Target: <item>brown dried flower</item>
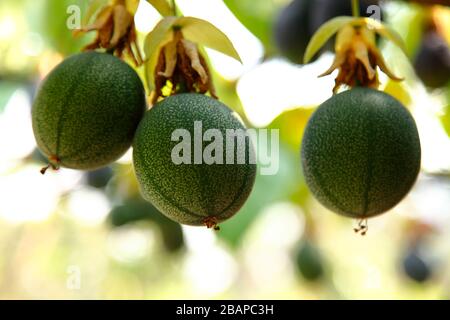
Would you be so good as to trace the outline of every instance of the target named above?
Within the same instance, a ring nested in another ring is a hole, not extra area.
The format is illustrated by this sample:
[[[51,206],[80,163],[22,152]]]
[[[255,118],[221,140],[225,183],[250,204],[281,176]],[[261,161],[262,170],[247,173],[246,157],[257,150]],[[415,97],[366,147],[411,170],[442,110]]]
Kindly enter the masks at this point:
[[[181,30],[174,29],[173,34],[173,39],[168,43],[162,47],[159,53],[157,65],[154,71],[155,89],[152,95],[151,102],[155,103],[159,98],[164,96],[163,89],[170,81],[171,91],[168,95],[172,95],[181,92],[195,92],[204,94],[208,92],[215,98],[217,97],[208,66],[205,59],[199,51],[198,45],[184,38]]]
[[[325,76],[330,74],[336,69],[340,70],[335,81],[335,86],[332,93],[336,93],[343,84],[350,86],[350,87],[359,86],[369,87],[377,89],[379,85],[377,70],[377,66],[392,79],[400,82],[403,79],[394,75],[388,68],[380,52],[376,45],[375,36],[375,32],[371,30],[366,26],[345,25],[337,34],[335,49],[335,58],[330,68],[320,76]]]
[[[87,26],[81,29],[75,31],[75,35],[92,31],[97,31],[97,36],[95,40],[84,48],[84,50],[94,50],[100,48],[106,49],[107,51],[112,52],[121,59],[126,52],[132,59],[137,66],[141,65],[143,62],[136,40],[136,32],[133,15],[128,11],[124,3],[124,0],[118,0],[112,4],[104,7],[97,15],[95,20],[92,25]]]

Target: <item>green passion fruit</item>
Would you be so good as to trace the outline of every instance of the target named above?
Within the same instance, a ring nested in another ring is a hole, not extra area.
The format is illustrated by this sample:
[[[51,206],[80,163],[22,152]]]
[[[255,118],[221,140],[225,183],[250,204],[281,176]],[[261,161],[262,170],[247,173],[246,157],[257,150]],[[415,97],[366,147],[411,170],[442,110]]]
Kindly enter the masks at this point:
[[[308,122],[303,138],[301,152],[301,161],[306,181],[313,195],[327,208],[339,214],[353,218],[364,219],[381,214],[398,204],[412,187],[418,175],[420,168],[421,151],[419,137],[415,122],[408,110],[399,102],[389,95],[382,92],[366,88],[355,88],[334,96],[319,106]]]
[[[54,168],[61,166],[76,169],[94,169],[107,165],[123,155],[131,145],[135,131],[146,109],[145,91],[140,79],[136,73],[128,64],[109,54],[92,52],[87,52],[74,55],[66,59],[53,70],[42,83],[34,102],[32,112],[32,122],[35,137],[39,148],[47,157]]]
[[[217,224],[233,216],[242,206],[252,190],[256,173],[256,165],[250,161],[250,154],[254,150],[248,135],[244,137],[244,144],[239,144],[238,137],[232,139],[234,145],[228,145],[229,141],[225,138],[229,130],[240,130],[245,133],[245,128],[230,108],[217,100],[201,94],[184,93],[168,97],[156,104],[146,113],[137,130],[133,146],[133,160],[135,171],[143,197],[150,202],[166,216],[179,223],[198,226],[203,225],[216,228]],[[224,161],[230,150],[234,160],[239,158],[238,152],[246,152],[245,161]],[[209,151],[217,161],[211,162],[204,157]],[[217,135],[213,138],[206,139],[209,131],[214,129]],[[174,160],[174,155],[182,155],[184,161]],[[211,149],[212,143],[217,143],[220,147]],[[184,133],[183,137],[177,133]],[[202,128],[199,133],[199,124]],[[184,146],[182,150],[177,148]],[[227,146],[223,145],[227,141]]]

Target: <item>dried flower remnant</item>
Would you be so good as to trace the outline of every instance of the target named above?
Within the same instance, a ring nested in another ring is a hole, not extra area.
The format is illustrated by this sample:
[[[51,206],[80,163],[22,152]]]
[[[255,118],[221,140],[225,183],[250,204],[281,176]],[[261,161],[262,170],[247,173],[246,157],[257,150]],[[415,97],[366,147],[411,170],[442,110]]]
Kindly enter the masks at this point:
[[[141,65],[143,61],[136,39],[136,30],[134,22],[134,16],[127,9],[123,0],[118,0],[112,4],[104,7],[97,15],[93,24],[87,26],[79,30],[75,30],[74,34],[76,35],[92,31],[97,31],[97,36],[94,41],[86,46],[83,50],[94,50],[99,48],[103,48],[121,58],[123,57],[124,53],[128,54],[135,64],[137,66]]]
[[[155,89],[152,93],[151,102],[154,103],[160,98],[166,96],[182,92],[193,92],[205,94],[209,92],[212,97],[217,98],[211,75],[206,61],[198,49],[198,45],[184,38],[181,30],[174,27],[173,35],[173,39],[168,43],[162,47],[159,53],[158,60],[154,73]],[[170,93],[165,95],[162,90],[170,82]]]
[[[377,70],[377,66],[387,75],[392,79],[396,81],[403,80],[392,73],[387,66],[379,50],[376,45],[375,36],[375,32],[364,25],[356,26],[349,24],[338,31],[336,39],[335,52],[335,58],[331,66],[327,71],[320,75],[320,77],[331,74],[337,68],[339,72],[335,80],[335,85],[332,93],[336,93],[342,85],[348,85],[349,87],[362,86],[377,89],[379,85]]]

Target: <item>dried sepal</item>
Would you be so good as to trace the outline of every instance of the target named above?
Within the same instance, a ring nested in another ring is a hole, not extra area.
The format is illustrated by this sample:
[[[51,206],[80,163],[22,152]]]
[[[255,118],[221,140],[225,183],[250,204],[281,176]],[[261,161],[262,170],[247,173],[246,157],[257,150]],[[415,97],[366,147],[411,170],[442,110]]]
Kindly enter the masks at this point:
[[[177,59],[177,43],[172,41],[173,42],[168,43],[163,49],[165,68],[164,72],[159,71],[157,76],[159,76],[167,78],[173,77],[172,76],[175,70]]]
[[[136,39],[136,31],[134,21],[134,16],[127,9],[123,1],[116,1],[114,4],[106,6],[97,14],[94,22],[90,25],[74,31],[74,35],[81,34],[92,31],[97,31],[97,35],[94,41],[86,46],[83,50],[93,50],[101,48],[113,53],[117,56],[122,58],[124,53],[128,54],[137,66],[141,65],[143,62],[139,47],[138,47]]]
[[[217,98],[217,96],[212,82],[212,78],[206,61],[200,52],[196,44],[184,38],[181,30],[173,30],[173,36],[172,40],[163,46],[160,50],[154,72],[154,90],[151,95],[151,104],[156,103],[159,99],[164,97],[163,88],[170,84],[170,95],[182,92],[193,92],[205,94],[209,92],[212,97]]]
[[[208,81],[208,77],[204,68],[200,61],[198,49],[197,45],[194,43],[185,39],[181,39],[181,44],[183,45],[185,53],[186,53],[189,58],[191,63],[191,67],[195,70],[200,77],[200,79],[203,84],[207,82]]]
[[[335,86],[332,93],[336,93],[342,85],[346,85],[350,87],[360,86],[369,87],[377,89],[379,85],[377,70],[377,66],[392,79],[398,81],[403,80],[396,76],[390,71],[376,45],[375,36],[375,31],[368,29],[366,25],[355,26],[350,24],[341,28],[337,34],[335,49],[335,58],[330,68],[320,76],[330,75],[335,70],[340,70],[335,80]]]

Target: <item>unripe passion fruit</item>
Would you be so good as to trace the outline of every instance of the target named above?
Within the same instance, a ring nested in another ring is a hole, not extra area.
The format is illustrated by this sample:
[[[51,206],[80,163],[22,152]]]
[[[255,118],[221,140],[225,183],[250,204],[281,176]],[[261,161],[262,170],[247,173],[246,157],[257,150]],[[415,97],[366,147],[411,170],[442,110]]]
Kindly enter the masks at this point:
[[[312,193],[324,206],[335,212],[349,217],[365,219],[383,213],[396,205],[409,192],[419,173],[421,152],[419,137],[415,123],[409,112],[394,98],[382,92],[366,88],[356,88],[334,96],[319,106],[308,122],[303,138],[301,154],[303,168],[306,181]]]
[[[136,72],[124,62],[109,54],[89,52],[75,55],[66,59],[51,72],[44,81],[35,99],[32,112],[33,128],[36,140],[40,149],[49,159],[54,166],[61,166],[77,169],[93,169],[104,166],[120,157],[131,145],[135,130],[145,111],[146,105],[144,88]]]
[[[252,189],[256,173],[256,165],[249,162],[249,156],[245,157],[245,163],[237,163],[237,148],[232,149],[235,162],[226,164],[224,153],[222,159],[224,164],[213,163],[209,164],[203,159],[196,163],[195,151],[200,147],[200,157],[204,157],[204,153],[211,142],[197,141],[196,136],[205,134],[210,129],[217,129],[221,134],[225,144],[228,129],[237,130],[246,130],[242,124],[228,107],[216,100],[200,94],[187,93],[175,95],[167,98],[153,106],[146,114],[138,127],[133,145],[133,159],[135,170],[143,196],[168,217],[182,224],[216,226],[216,224],[229,218],[239,210],[246,200]],[[182,154],[190,158],[188,163],[184,162],[176,164],[173,159],[173,149],[181,143],[187,143],[188,150],[184,150]],[[189,136],[189,141],[173,139],[173,135],[177,130],[184,130]],[[247,136],[244,141],[246,153],[253,150],[250,140]],[[228,144],[223,146],[223,152],[228,152]],[[199,133],[195,123],[200,124],[202,128]],[[235,138],[234,146],[238,148],[238,143]],[[209,140],[217,142],[216,138]]]

